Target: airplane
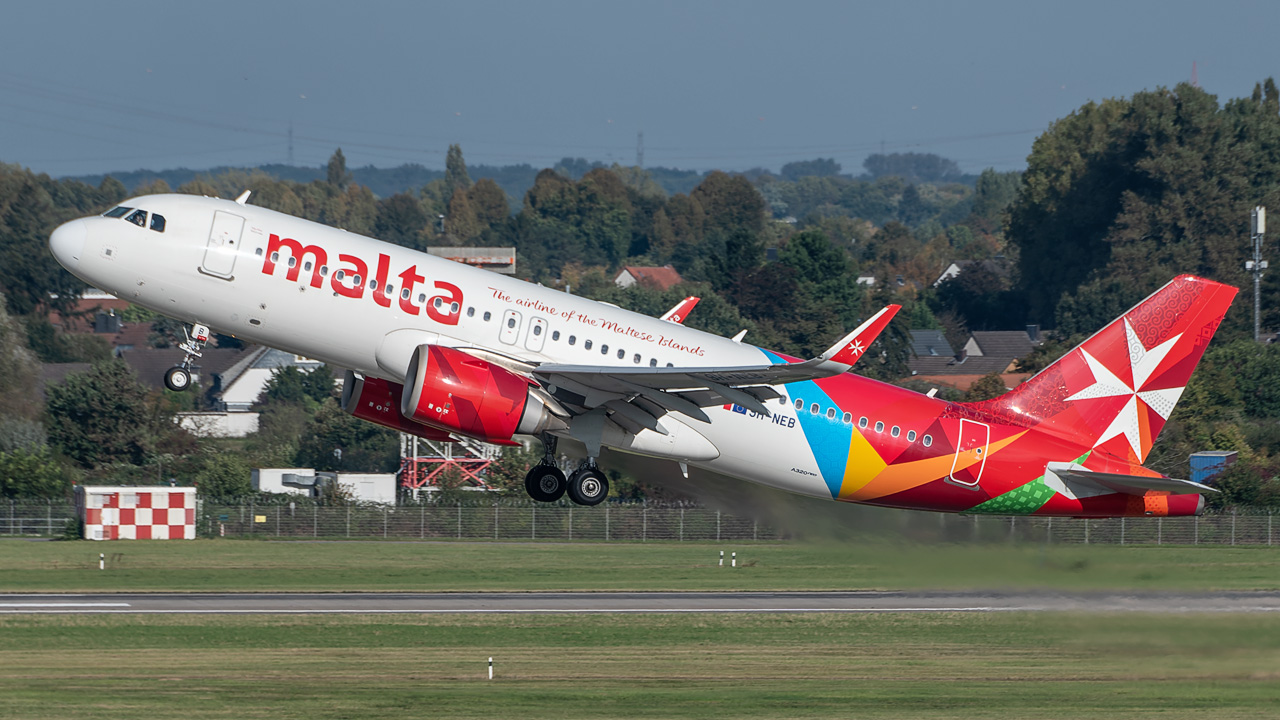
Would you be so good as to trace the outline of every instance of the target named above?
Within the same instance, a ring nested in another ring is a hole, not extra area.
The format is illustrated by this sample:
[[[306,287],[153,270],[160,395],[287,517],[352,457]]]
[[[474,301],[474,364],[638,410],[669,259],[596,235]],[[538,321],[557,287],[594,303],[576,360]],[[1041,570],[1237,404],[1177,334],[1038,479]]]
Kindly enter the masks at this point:
[[[955,513],[1086,517],[1177,516],[1201,513],[1209,486],[1165,476],[1142,465],[1238,290],[1191,275],[1178,276],[1066,355],[1010,392],[982,403],[951,402],[849,373],[898,308],[885,307],[818,357],[802,361],[742,342],[614,307],[248,204],[248,192],[233,200],[170,194],[135,197],[100,215],[63,223],[50,236],[51,253],[74,275],[123,299],[194,325],[183,364],[170,370],[170,387],[189,386],[188,367],[214,328],[219,332],[316,359],[345,370],[342,406],[354,416],[402,431],[447,441],[461,436],[511,446],[519,435],[540,438],[547,455],[525,478],[526,491],[536,500],[596,505],[608,495],[608,480],[597,464],[603,448],[668,460],[687,476],[691,467],[826,500]],[[567,476],[555,463],[561,440],[582,463]]]

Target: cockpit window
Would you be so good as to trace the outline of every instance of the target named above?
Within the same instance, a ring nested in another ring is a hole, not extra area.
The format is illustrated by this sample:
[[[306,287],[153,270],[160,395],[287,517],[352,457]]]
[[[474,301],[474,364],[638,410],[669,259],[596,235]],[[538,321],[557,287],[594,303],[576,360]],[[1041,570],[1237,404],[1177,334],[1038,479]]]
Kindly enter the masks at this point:
[[[152,213],[150,227],[151,230],[163,233],[165,229],[165,218],[161,215]]]
[[[104,217],[118,218],[123,216],[133,208],[122,206],[118,206],[104,213]]]
[[[140,227],[146,227],[147,213],[143,210],[136,210],[125,218],[127,221],[131,222]]]

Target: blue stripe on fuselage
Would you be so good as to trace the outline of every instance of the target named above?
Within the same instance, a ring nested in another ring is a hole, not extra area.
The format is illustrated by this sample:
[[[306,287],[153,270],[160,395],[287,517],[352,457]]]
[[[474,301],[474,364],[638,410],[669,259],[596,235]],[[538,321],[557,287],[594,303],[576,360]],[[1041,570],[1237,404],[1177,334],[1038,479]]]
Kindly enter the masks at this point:
[[[843,482],[850,449],[852,429],[843,422],[843,409],[813,381],[792,382],[785,386],[792,402],[798,399],[804,400],[804,409],[796,409],[796,415],[820,470],[823,479],[833,498],[837,498]],[[783,363],[788,361],[767,350],[760,349],[774,363]],[[836,419],[828,419],[825,414],[828,407],[835,407],[838,413]],[[815,415],[808,411],[814,402],[819,403],[820,411]]]

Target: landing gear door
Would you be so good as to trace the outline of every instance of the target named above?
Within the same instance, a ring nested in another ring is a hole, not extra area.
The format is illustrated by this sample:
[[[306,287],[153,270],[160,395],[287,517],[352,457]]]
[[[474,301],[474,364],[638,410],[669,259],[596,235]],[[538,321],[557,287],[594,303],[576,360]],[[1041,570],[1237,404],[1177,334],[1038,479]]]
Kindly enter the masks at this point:
[[[986,460],[990,434],[990,428],[987,424],[961,418],[957,445],[949,480],[956,484],[967,487],[976,487],[980,480]]]
[[[232,274],[244,223],[244,218],[217,210],[215,213],[201,269],[208,274],[232,280]]]
[[[503,313],[499,338],[504,344],[513,345],[517,343],[522,319],[519,312],[512,310],[508,310]]]
[[[525,342],[527,349],[534,352],[540,352],[545,344],[547,329],[547,322],[544,318],[534,317],[531,319]]]

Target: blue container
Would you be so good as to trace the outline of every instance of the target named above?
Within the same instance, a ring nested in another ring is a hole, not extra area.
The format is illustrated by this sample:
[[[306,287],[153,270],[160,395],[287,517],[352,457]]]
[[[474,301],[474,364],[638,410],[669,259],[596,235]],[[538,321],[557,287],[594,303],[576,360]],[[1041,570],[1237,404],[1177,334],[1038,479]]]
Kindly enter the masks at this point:
[[[1237,460],[1238,455],[1237,451],[1202,451],[1190,455],[1191,480],[1200,483],[1207,483],[1217,476]]]

